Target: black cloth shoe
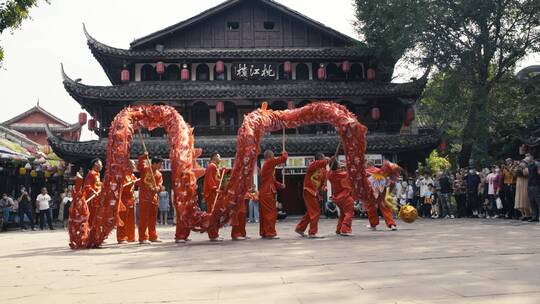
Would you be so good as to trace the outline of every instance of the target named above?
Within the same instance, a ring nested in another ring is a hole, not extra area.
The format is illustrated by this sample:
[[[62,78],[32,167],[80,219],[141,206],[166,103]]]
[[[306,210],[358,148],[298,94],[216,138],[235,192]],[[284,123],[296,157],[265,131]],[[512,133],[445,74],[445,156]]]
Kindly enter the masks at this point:
[[[527,221],[529,222],[539,222],[539,219],[532,219],[532,218]]]

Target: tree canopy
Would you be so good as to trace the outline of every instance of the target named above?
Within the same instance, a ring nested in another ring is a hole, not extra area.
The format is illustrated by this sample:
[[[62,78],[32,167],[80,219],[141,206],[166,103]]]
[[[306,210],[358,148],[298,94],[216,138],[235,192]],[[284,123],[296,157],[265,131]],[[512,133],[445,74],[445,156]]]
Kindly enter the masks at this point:
[[[406,56],[428,72],[433,71],[431,91],[438,90],[437,94],[426,95],[425,101],[440,113],[447,126],[456,125],[449,131],[456,132],[460,147],[458,162],[463,166],[468,166],[471,158],[478,160],[486,157],[490,133],[488,120],[502,118],[490,116],[490,109],[498,109],[501,100],[497,90],[508,85],[511,80],[517,62],[530,53],[540,51],[540,1],[534,0],[355,0],[358,22],[358,28],[362,33],[367,44],[374,49],[376,54],[382,54],[382,63],[393,69],[392,63]],[[455,107],[458,112],[447,111],[448,107]]]
[[[39,1],[37,0],[9,0],[7,1],[0,2],[0,34],[9,29],[15,29],[19,27],[25,19],[29,18],[29,11],[32,7],[36,6]],[[0,45],[0,65],[4,58],[3,50]],[[45,0],[45,2],[49,3],[49,0]]]

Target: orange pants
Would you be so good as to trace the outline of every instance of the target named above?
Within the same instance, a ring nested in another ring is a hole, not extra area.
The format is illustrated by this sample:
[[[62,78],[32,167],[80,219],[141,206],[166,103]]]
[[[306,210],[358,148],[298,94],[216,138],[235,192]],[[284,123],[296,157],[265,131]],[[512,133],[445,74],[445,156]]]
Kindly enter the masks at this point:
[[[139,226],[138,224],[139,241],[148,240],[152,241],[158,239],[156,228],[158,208],[158,205],[152,204],[152,202],[144,201],[140,201],[139,206]]]
[[[306,213],[296,227],[296,231],[304,232],[307,229],[308,223],[310,227],[309,230],[309,235],[313,235],[317,234],[318,230],[318,223],[320,216],[321,211],[319,205],[317,197],[313,195],[306,191],[304,191],[304,199],[306,207]]]
[[[241,212],[236,212],[234,217],[235,217],[232,224],[231,236],[234,240],[234,238],[242,237],[246,237],[247,233],[246,232],[246,219],[247,213],[244,211],[239,211]]]
[[[260,221],[260,237],[273,237],[277,235],[275,227],[277,218],[277,211],[275,197],[275,193],[269,192],[271,193],[259,193]]]
[[[336,201],[336,205],[339,207],[340,211],[340,217],[339,217],[336,229],[336,234],[345,233],[352,233],[352,222],[354,215],[354,200],[349,196],[344,199],[345,200],[340,201]]]
[[[205,199],[207,204],[207,210],[208,214],[213,212],[214,204],[216,198],[217,192],[215,191],[211,191]],[[208,235],[210,239],[213,239],[219,237],[219,228],[215,227],[212,227],[208,229]]]
[[[176,227],[175,240],[187,240],[189,237],[191,230],[183,225],[183,222],[180,217],[180,212],[177,208],[176,213]]]
[[[120,218],[123,222],[124,226],[117,226],[117,240],[118,242],[122,241],[135,242],[135,207],[129,207],[124,211],[119,213]]]
[[[389,227],[396,224],[393,218],[392,209],[385,204],[384,199],[384,195],[380,195],[374,202],[368,202],[366,206],[367,211],[368,215],[368,219],[371,227],[376,227],[379,223],[379,217],[377,213],[377,206],[381,212],[386,223],[386,226]]]
[[[93,205],[91,204],[88,205],[89,212],[89,216],[88,223],[90,228],[91,228],[95,225],[95,221],[97,216],[98,211],[99,213],[99,208],[95,206],[91,206]]]

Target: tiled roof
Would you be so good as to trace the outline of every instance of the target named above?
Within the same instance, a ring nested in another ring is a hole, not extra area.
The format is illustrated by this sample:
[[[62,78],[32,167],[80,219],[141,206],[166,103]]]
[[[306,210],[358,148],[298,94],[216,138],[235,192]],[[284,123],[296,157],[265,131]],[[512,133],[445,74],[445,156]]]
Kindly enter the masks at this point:
[[[438,134],[420,135],[382,135],[374,134],[368,136],[368,153],[387,153],[420,150],[433,147],[437,145],[439,138]],[[104,139],[82,142],[73,142],[64,140],[49,133],[48,140],[55,153],[68,162],[79,163],[98,157],[104,159],[108,140]],[[287,151],[292,155],[309,155],[321,152],[328,154],[333,154],[338,144],[338,137],[334,135],[287,135],[286,145]],[[236,152],[237,136],[222,136],[218,137],[206,136],[195,137],[195,146],[203,149],[203,157],[209,157],[211,153],[218,152],[224,157],[234,157]],[[149,138],[145,140],[150,154],[165,158],[169,157],[169,145],[166,139]],[[261,150],[270,149],[277,151],[281,151],[281,136],[270,135],[263,138],[261,145]],[[134,141],[131,152],[131,157],[134,158],[143,152],[142,146],[138,141]]]
[[[218,13],[230,8],[246,0],[228,0],[197,15],[191,18],[158,31],[141,38],[137,39],[131,43],[132,48],[143,45],[160,38],[161,37],[183,29],[196,23],[207,19]],[[341,33],[323,24],[300,13],[272,0],[257,0],[292,17],[305,23],[315,27],[322,31],[327,33],[338,39],[346,41],[350,43],[359,43],[359,41]],[[255,0],[248,0],[254,3]]]
[[[88,45],[94,56],[98,58],[105,58],[123,60],[165,60],[181,60],[185,59],[194,60],[240,60],[257,59],[261,60],[265,59],[274,60],[329,60],[333,59],[340,60],[349,59],[347,60],[363,59],[368,56],[372,56],[372,52],[364,46],[348,47],[308,48],[240,48],[199,48],[166,49],[159,51],[154,49],[144,50],[137,50],[123,49],[110,46],[100,42],[94,38],[84,29]]]
[[[66,127],[70,126],[71,125],[58,117],[47,111],[39,105],[39,101],[38,100],[38,104],[30,109],[4,122],[1,124],[8,127],[14,123],[15,123],[23,118],[28,116],[34,113],[39,113],[44,115],[48,117],[62,125]]]
[[[46,132],[46,123],[39,123],[35,124],[31,123],[16,123],[9,126],[12,129],[21,132],[28,132],[32,131],[41,132]],[[76,131],[81,129],[83,127],[79,123],[75,123],[65,127],[60,125],[56,124],[49,125],[49,127],[52,131],[61,133],[70,132]]]
[[[421,92],[421,86],[417,83],[397,84],[393,83],[357,82],[305,81],[272,81],[268,82],[254,81],[190,81],[186,82],[178,81],[134,82],[124,85],[100,86],[89,86],[74,81],[64,74],[64,86],[71,96],[80,102],[84,99],[122,101],[158,100],[165,101],[204,99],[226,99],[230,100],[241,99],[270,99],[274,98],[287,99],[293,98],[310,99],[330,99],[348,97],[390,97],[417,98]]]

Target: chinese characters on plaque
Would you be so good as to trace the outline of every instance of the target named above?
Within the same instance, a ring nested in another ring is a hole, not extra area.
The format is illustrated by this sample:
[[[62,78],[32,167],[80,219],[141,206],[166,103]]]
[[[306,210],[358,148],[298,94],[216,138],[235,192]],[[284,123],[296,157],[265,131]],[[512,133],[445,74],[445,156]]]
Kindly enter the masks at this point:
[[[231,73],[232,71],[232,80],[275,80],[277,73],[277,65],[274,63],[233,63]]]

